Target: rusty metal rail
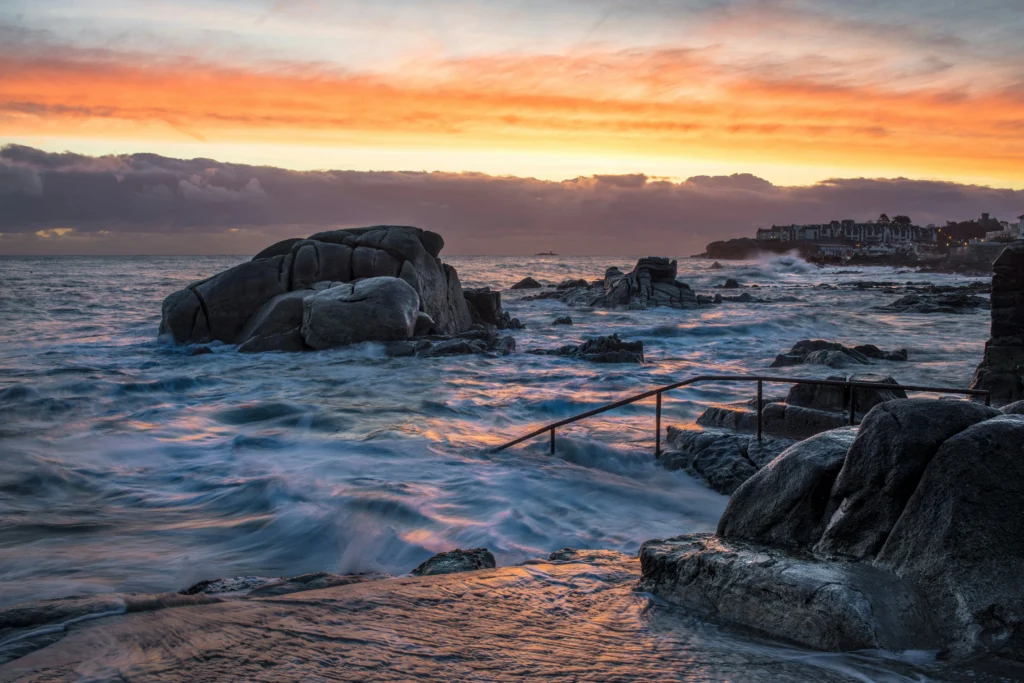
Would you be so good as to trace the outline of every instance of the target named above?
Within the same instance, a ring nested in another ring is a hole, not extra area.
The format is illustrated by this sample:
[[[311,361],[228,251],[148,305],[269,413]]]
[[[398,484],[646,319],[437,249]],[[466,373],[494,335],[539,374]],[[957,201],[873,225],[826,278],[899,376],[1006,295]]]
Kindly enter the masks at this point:
[[[856,425],[856,398],[854,389],[860,388],[901,390],[983,397],[987,406],[992,401],[988,391],[956,388],[864,382],[749,375],[700,375],[675,383],[663,386],[551,423],[493,449],[493,452],[499,452],[545,433],[550,433],[550,453],[555,453],[555,429],[628,405],[639,402],[652,397],[656,397],[656,456],[661,456],[661,437],[662,395],[666,392],[703,382],[757,382],[757,439],[762,440],[763,407],[763,383],[797,384],[844,387],[844,403],[849,399],[849,425]]]

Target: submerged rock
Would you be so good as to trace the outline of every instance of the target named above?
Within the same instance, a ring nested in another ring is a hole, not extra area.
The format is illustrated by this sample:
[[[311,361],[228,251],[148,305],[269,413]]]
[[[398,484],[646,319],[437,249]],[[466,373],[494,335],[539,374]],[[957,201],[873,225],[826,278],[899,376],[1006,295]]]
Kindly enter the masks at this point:
[[[491,569],[496,567],[495,557],[485,547],[466,550],[457,549],[452,551],[440,553],[432,557],[421,564],[410,573],[416,576],[426,576],[474,571],[482,569]]]
[[[569,316],[556,317],[552,324],[557,325],[573,325],[573,319]]]
[[[873,345],[862,345],[851,348],[838,343],[821,340],[803,340],[796,343],[789,352],[777,356],[771,367],[785,367],[806,364],[817,364],[837,368],[853,365],[870,365],[870,359],[897,361],[905,361],[909,358],[906,349],[890,352],[886,352]]]
[[[926,294],[916,293],[908,294],[888,305],[880,308],[880,310],[904,313],[935,314],[937,313],[950,314],[969,313],[981,308],[989,307],[989,301],[984,298],[961,292],[960,293],[938,294]]]
[[[571,357],[598,363],[627,363],[631,362],[644,363],[643,341],[630,342],[622,340],[615,334],[607,336],[601,336],[594,339],[588,339],[578,345],[566,345],[552,350],[540,349],[531,349],[526,352],[537,355],[554,355]]]
[[[512,290],[535,289],[542,288],[543,285],[531,277],[527,277],[509,287]]]

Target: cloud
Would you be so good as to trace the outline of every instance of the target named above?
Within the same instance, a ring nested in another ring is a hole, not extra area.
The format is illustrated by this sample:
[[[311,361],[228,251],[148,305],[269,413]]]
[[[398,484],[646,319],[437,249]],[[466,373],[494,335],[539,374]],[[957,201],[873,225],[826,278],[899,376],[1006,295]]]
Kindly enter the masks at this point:
[[[985,211],[1007,220],[1024,212],[1024,192],[946,182],[899,179],[834,179],[808,186],[777,186],[753,175],[699,176],[679,183],[641,175],[588,177],[556,182],[525,178],[451,173],[326,171],[304,172],[199,159],[181,160],[146,154],[100,157],[48,153],[18,145],[0,151],[0,253],[49,253],[55,251],[162,253],[253,253],[278,238],[306,235],[320,229],[384,223],[411,224],[437,231],[445,237],[448,254],[519,254],[551,249],[566,254],[687,254],[700,252],[709,241],[751,235],[756,228],[778,223],[820,222],[843,218],[868,219],[880,213],[907,214],[921,224],[974,217]]]

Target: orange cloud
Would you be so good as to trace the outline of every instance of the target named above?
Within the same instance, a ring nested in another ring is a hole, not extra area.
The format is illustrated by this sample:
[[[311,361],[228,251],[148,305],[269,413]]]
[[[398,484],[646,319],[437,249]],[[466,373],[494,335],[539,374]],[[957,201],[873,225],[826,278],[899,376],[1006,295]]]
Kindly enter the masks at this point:
[[[196,140],[237,143],[286,143],[294,145],[462,148],[699,159],[828,166],[921,177],[948,177],[1021,185],[1024,138],[1020,137],[1022,98],[1014,92],[947,90],[935,85],[897,93],[878,85],[830,84],[799,76],[789,64],[785,78],[716,63],[713,54],[696,50],[624,51],[571,56],[483,57],[458,61],[423,62],[389,75],[343,72],[310,65],[285,65],[262,71],[188,61],[156,61],[125,55],[78,54],[69,50],[50,57],[0,54],[0,122],[5,136],[61,138],[131,138],[141,140]]]

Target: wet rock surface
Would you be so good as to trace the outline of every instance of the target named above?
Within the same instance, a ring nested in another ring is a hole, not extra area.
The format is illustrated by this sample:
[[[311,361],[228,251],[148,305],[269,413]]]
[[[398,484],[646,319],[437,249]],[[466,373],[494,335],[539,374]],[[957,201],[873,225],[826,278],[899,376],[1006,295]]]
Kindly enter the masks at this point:
[[[518,318],[514,318],[507,312],[503,310],[501,300],[501,293],[497,291],[492,291],[487,287],[482,288],[470,289],[463,289],[472,322],[476,324],[487,324],[494,325],[498,330],[513,329],[523,329],[523,325]]]
[[[803,340],[795,344],[789,352],[777,356],[771,367],[786,367],[805,364],[825,365],[831,367],[840,368],[852,365],[870,365],[872,360],[905,361],[909,358],[906,349],[891,351],[884,351],[870,344],[847,347],[839,343],[822,340]]]
[[[894,312],[925,314],[972,313],[989,306],[989,300],[963,292],[944,294],[926,294],[914,293],[905,295],[887,306],[883,306],[879,310]]]
[[[1024,442],[1024,419],[965,401],[915,400],[890,401],[874,407],[858,430],[836,430],[794,445],[739,486],[721,519],[717,536],[696,535],[646,542],[641,549],[642,577],[640,588],[705,614],[820,649],[939,649],[952,660],[990,653],[1022,662],[1024,656],[1024,534],[1024,463],[1019,445]]]
[[[670,426],[667,431],[667,449],[660,459],[663,466],[670,470],[682,470],[707,484],[710,489],[729,496],[760,469],[793,444],[793,440],[767,437],[758,442],[756,436],[692,430],[682,430]]]
[[[633,342],[622,340],[615,334],[586,340],[578,345],[567,345],[554,349],[530,349],[525,352],[537,355],[550,355],[570,357],[597,363],[644,363],[643,344],[640,340]]]
[[[495,568],[496,564],[493,554],[485,548],[476,548],[467,550],[456,549],[452,551],[440,553],[429,559],[421,564],[411,572],[415,576],[427,576],[465,572]]]
[[[991,336],[985,347],[985,355],[973,378],[972,388],[990,391],[994,405],[1002,405],[1024,399],[1024,244],[1009,247],[998,257],[993,266],[991,305]]]
[[[624,273],[617,267],[607,268],[603,280],[590,284],[583,280],[567,281],[553,291],[537,295],[537,299],[552,298],[561,300],[572,306],[582,306],[613,309],[622,308],[633,310],[643,310],[656,307],[665,307],[681,309],[697,307],[697,296],[687,284],[677,281],[677,262],[661,257],[646,257],[640,259],[630,273]]]
[[[541,289],[543,285],[531,277],[527,277],[509,287],[512,290],[535,289]]]

